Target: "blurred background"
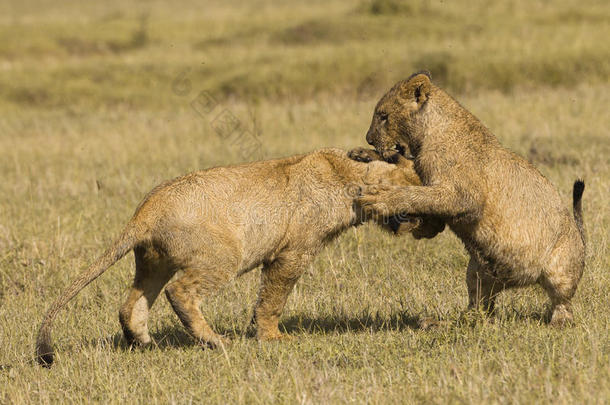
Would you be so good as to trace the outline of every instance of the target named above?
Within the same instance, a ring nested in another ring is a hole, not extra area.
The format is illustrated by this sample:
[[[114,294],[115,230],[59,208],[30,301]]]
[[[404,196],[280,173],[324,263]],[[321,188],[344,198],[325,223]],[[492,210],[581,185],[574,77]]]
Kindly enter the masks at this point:
[[[394,82],[418,69],[428,68],[436,82],[455,93],[495,90],[508,93],[516,88],[605,83],[610,72],[608,43],[610,15],[606,1],[544,0],[477,1],[383,0],[340,1],[333,0],[300,2],[259,0],[245,1],[113,1],[98,2],[29,0],[3,2],[0,9],[2,24],[2,99],[6,103],[24,107],[57,108],[168,108],[177,101],[168,92],[168,86],[179,73],[188,70],[195,87],[207,89],[220,99],[231,98],[245,102],[264,100],[306,100],[323,94],[348,98],[363,98],[376,96]]]
[[[116,397],[145,402],[154,391],[161,402],[200,398],[269,403],[280,390],[287,400],[401,402],[412,396],[434,402],[434,393],[457,402],[497,401],[508,398],[525,398],[527,403],[561,397],[566,401],[603,402],[591,387],[608,390],[608,305],[610,158],[610,7],[607,0],[411,0],[300,1],[238,0],[109,0],[101,1],[1,0],[0,5],[0,350],[0,366],[10,364],[19,371],[11,377],[0,368],[0,402],[104,399],[111,386]],[[29,364],[35,327],[48,303],[111,241],[146,193],[159,182],[197,169],[306,152],[325,146],[362,147],[376,101],[394,82],[422,69],[430,70],[434,82],[447,90],[496,134],[502,143],[535,164],[558,187],[567,206],[574,178],[584,177],[587,187],[584,197],[585,217],[590,239],[588,264],[574,306],[581,327],[563,335],[539,326],[547,296],[532,288],[501,295],[499,323],[488,329],[461,328],[426,334],[409,330],[414,315],[430,315],[445,319],[457,318],[466,301],[464,275],[467,259],[460,242],[448,231],[428,242],[392,238],[369,226],[345,234],[323,252],[295,290],[285,313],[286,325],[301,343],[273,348],[261,355],[252,339],[239,340],[256,297],[257,276],[250,273],[205,306],[210,323],[238,339],[226,365],[215,353],[199,359],[164,299],[153,312],[150,329],[165,349],[124,357],[115,311],[134,271],[131,260],[124,260],[77,298],[76,314],[59,316],[56,331],[65,372],[47,378]],[[192,366],[191,374],[165,374],[169,355],[176,366]],[[160,361],[144,372],[133,359]],[[85,382],[86,391],[70,388],[73,381]],[[206,374],[207,366],[220,371],[212,377]],[[503,377],[491,378],[493,370],[503,370]],[[562,390],[554,386],[569,380]]]
[[[434,81],[465,103],[484,93],[486,101],[476,113],[491,127],[497,117],[485,115],[495,96],[513,105],[502,112],[504,125],[509,125],[520,96],[529,102],[538,97],[549,99],[537,107],[555,112],[538,117],[540,124],[505,135],[511,139],[543,135],[552,121],[563,115],[558,108],[578,114],[580,91],[588,98],[606,92],[610,73],[610,9],[605,1],[586,0],[436,1],[427,0],[295,1],[110,1],[99,2],[27,0],[0,3],[0,102],[2,143],[10,149],[18,148],[5,138],[41,137],[34,143],[48,155],[49,149],[73,147],[75,139],[84,150],[72,151],[79,156],[109,147],[124,150],[124,143],[139,142],[139,151],[158,156],[159,143],[195,142],[201,159],[188,168],[307,150],[326,145],[360,144],[376,99],[396,81],[422,68],[431,71]],[[239,128],[251,141],[247,148],[237,139],[227,140],[233,128]],[[534,145],[535,153],[550,153],[547,146]],[[602,135],[581,127],[584,136]],[[161,132],[172,133],[171,139],[164,139]],[[548,101],[563,98],[559,106]],[[216,153],[205,156],[211,146]],[[232,128],[217,129],[221,123]]]

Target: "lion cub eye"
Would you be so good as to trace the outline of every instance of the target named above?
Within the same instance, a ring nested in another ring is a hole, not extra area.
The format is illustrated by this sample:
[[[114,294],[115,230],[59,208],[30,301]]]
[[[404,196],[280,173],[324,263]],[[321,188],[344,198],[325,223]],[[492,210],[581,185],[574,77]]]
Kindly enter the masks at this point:
[[[378,114],[380,121],[387,121],[388,117],[388,114],[384,112],[382,112],[378,113]]]

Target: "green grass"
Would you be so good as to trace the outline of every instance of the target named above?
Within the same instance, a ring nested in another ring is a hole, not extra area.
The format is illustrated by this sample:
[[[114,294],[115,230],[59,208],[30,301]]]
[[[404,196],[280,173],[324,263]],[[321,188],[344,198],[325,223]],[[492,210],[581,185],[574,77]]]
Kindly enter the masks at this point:
[[[315,1],[306,3],[265,1],[163,2],[38,2],[7,1],[0,4],[0,320],[0,403],[112,402],[301,403],[405,403],[606,403],[610,397],[609,232],[610,156],[610,92],[609,7],[603,1],[422,2],[373,1],[361,2]],[[572,182],[579,176],[586,180],[584,203],[589,244],[587,267],[574,301],[577,326],[563,330],[550,329],[541,319],[548,301],[538,287],[503,293],[495,322],[457,323],[466,302],[465,271],[467,257],[458,239],[448,231],[430,241],[391,237],[370,225],[348,231],[324,250],[296,286],[282,319],[283,328],[295,338],[287,343],[259,344],[246,333],[258,286],[258,269],[234,282],[202,307],[213,327],[234,340],[228,351],[204,351],[192,345],[165,299],[160,298],[151,312],[150,328],[157,346],[149,350],[129,349],[122,340],[117,313],[134,271],[132,259],[126,257],[80,294],[58,318],[54,330],[57,363],[48,371],[33,364],[34,338],[43,315],[52,300],[114,238],[148,190],[161,181],[197,169],[247,160],[237,141],[218,137],[210,124],[223,108],[232,112],[246,130],[259,135],[264,157],[285,156],[327,146],[350,148],[362,145],[376,99],[397,79],[425,67],[511,149],[533,161],[560,190],[566,204],[570,203]],[[219,103],[211,113],[199,115],[190,103],[204,89]],[[448,321],[432,331],[417,329],[417,321],[425,316]]]

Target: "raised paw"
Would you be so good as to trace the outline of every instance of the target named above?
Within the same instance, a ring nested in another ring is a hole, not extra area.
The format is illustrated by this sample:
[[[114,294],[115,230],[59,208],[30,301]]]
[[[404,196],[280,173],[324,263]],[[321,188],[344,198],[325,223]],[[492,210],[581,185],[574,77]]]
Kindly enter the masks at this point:
[[[352,149],[348,153],[348,157],[353,160],[367,163],[376,160],[382,160],[382,159],[378,152],[373,149],[369,149],[361,147]]]
[[[362,209],[363,213],[367,216],[388,217],[398,213],[402,210],[395,206],[394,200],[398,190],[396,187],[383,185],[373,185],[373,186],[362,187],[362,196],[357,200]]]
[[[378,202],[378,199],[372,196],[365,197],[361,197],[359,200],[362,210],[364,214],[367,218],[372,217],[387,217],[391,215],[387,205],[383,202]]]

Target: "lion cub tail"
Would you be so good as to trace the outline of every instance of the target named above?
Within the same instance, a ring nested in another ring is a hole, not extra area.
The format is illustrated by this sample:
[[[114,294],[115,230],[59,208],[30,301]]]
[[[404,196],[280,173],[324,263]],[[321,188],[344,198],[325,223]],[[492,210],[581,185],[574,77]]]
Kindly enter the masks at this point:
[[[39,330],[36,343],[36,358],[39,364],[45,367],[50,367],[54,359],[51,336],[51,329],[52,323],[59,311],[75,296],[86,286],[106,271],[111,266],[132,250],[137,242],[135,227],[130,223],[112,246],[108,249],[68,287],[52,305],[46,315]]]
[[[576,224],[580,233],[583,244],[586,244],[586,240],[585,233],[582,210],[582,196],[585,188],[585,184],[583,180],[580,179],[574,182],[573,189],[573,213]]]

